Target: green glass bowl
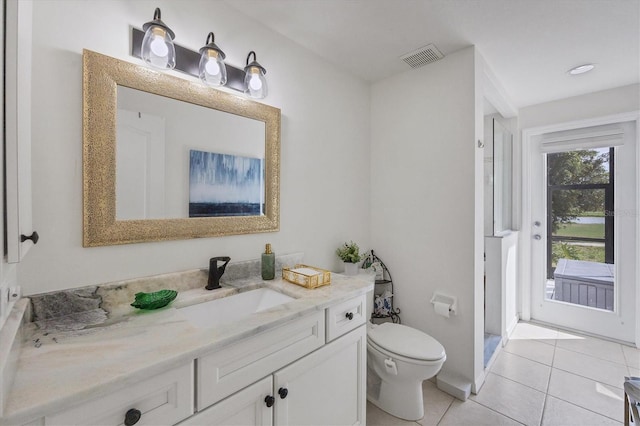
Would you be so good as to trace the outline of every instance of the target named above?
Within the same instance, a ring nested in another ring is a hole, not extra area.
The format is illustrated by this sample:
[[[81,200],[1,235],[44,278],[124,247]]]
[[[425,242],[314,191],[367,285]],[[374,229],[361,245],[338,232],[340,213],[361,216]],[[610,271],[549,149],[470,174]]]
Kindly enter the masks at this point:
[[[135,294],[135,301],[130,305],[136,308],[150,310],[157,309],[165,306],[175,299],[177,295],[177,291],[171,290],[160,290],[160,291],[149,293],[140,292]]]

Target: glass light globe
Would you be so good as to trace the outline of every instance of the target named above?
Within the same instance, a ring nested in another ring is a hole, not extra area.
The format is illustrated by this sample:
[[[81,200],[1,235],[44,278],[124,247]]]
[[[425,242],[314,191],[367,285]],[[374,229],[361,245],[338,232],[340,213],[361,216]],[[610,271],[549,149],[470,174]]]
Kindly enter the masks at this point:
[[[153,25],[146,30],[141,49],[141,55],[143,60],[150,65],[156,68],[163,69],[174,69],[176,61],[175,48],[170,35],[164,28]]]
[[[227,81],[227,72],[225,63],[223,61],[224,56],[214,49],[204,47],[206,48],[201,49],[201,57],[199,65],[199,77],[204,83],[210,86],[223,86]]]
[[[261,68],[253,66],[248,68],[246,72],[244,83],[245,90],[244,91],[247,95],[253,98],[260,99],[267,97],[267,84],[266,79],[263,72]]]

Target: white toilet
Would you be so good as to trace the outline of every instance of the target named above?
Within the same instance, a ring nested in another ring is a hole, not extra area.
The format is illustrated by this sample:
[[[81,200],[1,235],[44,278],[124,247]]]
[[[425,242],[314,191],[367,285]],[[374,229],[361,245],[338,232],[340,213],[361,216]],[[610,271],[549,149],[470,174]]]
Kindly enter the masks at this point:
[[[446,354],[443,346],[435,339],[422,331],[403,325],[391,323],[385,323],[378,325],[367,323],[367,361],[368,365],[367,386],[367,399],[381,409],[396,417],[412,421],[420,419],[424,416],[422,382],[434,376],[438,373],[446,359]]]

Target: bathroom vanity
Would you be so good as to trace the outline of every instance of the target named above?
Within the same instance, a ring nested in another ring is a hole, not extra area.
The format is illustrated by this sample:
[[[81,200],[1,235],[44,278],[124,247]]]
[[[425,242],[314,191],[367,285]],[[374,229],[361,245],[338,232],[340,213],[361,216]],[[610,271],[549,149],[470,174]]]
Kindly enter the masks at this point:
[[[210,324],[193,321],[181,312],[181,308],[215,298],[216,291],[195,289],[184,292],[167,308],[124,316],[94,327],[73,331],[47,331],[43,328],[30,332],[22,345],[16,373],[0,424],[56,425],[84,424],[144,425],[291,424],[365,424],[366,402],[366,294],[373,284],[333,273],[331,286],[309,290],[281,280],[247,282],[235,289],[223,288],[220,296],[233,298],[233,294],[267,287],[294,299],[248,315],[240,319],[218,320]]]

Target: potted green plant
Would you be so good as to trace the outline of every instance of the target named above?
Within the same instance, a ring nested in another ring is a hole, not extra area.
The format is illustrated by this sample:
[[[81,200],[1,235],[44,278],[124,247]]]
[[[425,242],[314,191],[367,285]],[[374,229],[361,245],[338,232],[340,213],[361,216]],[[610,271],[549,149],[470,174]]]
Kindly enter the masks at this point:
[[[336,251],[337,256],[343,261],[345,269],[345,275],[353,276],[357,275],[358,271],[358,263],[362,260],[362,256],[359,252],[359,246],[351,240],[350,243],[345,243],[339,247]]]

